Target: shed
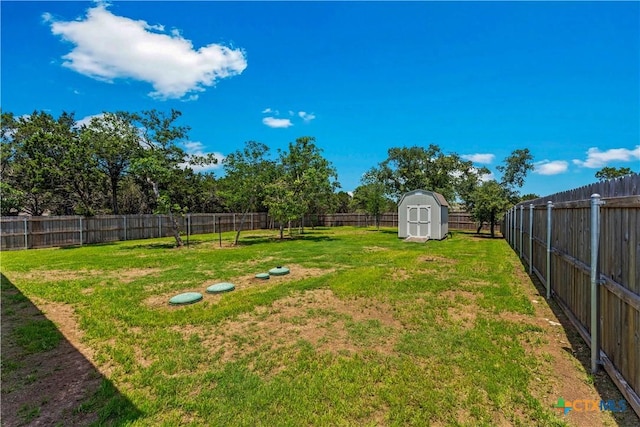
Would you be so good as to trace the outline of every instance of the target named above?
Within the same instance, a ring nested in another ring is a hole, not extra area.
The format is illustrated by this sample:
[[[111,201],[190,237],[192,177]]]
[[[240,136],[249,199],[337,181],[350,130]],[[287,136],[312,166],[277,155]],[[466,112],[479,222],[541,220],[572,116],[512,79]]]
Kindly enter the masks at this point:
[[[418,189],[405,193],[401,198],[398,204],[398,238],[405,238],[430,239],[442,240],[447,236],[448,230],[448,211],[449,205],[444,196],[436,192]]]

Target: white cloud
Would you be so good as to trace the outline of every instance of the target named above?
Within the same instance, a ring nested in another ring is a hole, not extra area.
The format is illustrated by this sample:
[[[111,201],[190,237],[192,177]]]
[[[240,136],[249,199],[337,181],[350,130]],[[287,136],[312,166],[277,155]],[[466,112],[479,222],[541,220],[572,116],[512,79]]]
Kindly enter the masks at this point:
[[[95,79],[110,82],[118,78],[129,78],[150,83],[155,90],[148,95],[158,99],[179,98],[190,92],[200,92],[214,85],[220,79],[240,74],[247,66],[244,50],[231,48],[214,43],[195,49],[191,41],[182,37],[176,29],[165,35],[163,25],[151,25],[144,21],[115,15],[107,10],[108,4],[100,3],[88,10],[85,18],[72,21],[57,21],[48,12],[42,15],[43,19],[50,24],[52,33],[73,44],[73,49],[63,57],[63,65],[79,73]]]
[[[534,173],[541,175],[555,175],[563,173],[568,170],[568,162],[561,160],[550,161],[546,159],[535,163]]]
[[[184,148],[188,155],[195,156],[206,156],[209,154],[213,154],[213,157],[217,160],[217,164],[203,165],[189,165],[184,162],[181,166],[184,168],[188,166],[196,172],[205,172],[221,168],[223,161],[225,157],[222,153],[216,152],[209,153],[205,152],[205,147],[201,142],[197,141],[187,141],[183,143]]]
[[[262,113],[265,114],[271,113],[274,111],[270,108],[267,108],[263,110]]]
[[[267,126],[273,128],[287,128],[293,125],[290,119],[279,119],[272,117],[266,117],[261,121]]]
[[[85,117],[81,119],[76,121],[77,128],[78,127],[84,126],[82,125],[88,126],[93,118],[99,118],[103,117],[104,113],[98,113],[100,114],[90,115]]]
[[[493,161],[496,155],[487,153],[486,154],[476,153],[477,154],[472,154],[464,155],[460,156],[464,159],[469,160],[475,163],[486,164],[491,164]]]
[[[600,168],[605,166],[610,162],[619,161],[626,162],[636,160],[640,160],[640,145],[636,145],[634,149],[619,148],[607,150],[603,152],[595,147],[589,148],[587,152],[587,159],[584,161],[574,158],[573,163],[580,166],[590,168]]]
[[[304,122],[307,123],[311,122],[312,120],[316,118],[316,116],[312,113],[307,113],[303,111],[299,111],[301,112],[298,112],[298,116],[303,119]]]

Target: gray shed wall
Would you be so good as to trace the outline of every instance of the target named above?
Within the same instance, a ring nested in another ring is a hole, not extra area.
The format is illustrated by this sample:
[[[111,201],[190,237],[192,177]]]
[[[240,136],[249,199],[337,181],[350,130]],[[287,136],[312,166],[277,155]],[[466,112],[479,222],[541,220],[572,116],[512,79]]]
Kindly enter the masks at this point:
[[[435,198],[438,196],[444,200],[441,195],[437,195],[433,192],[422,190],[415,190],[404,195],[401,200],[398,206],[398,238],[409,238],[409,219],[407,216],[407,210],[408,206],[421,206],[419,207],[429,206],[431,211],[431,239],[441,240],[445,238],[448,232],[448,206],[444,206]]]

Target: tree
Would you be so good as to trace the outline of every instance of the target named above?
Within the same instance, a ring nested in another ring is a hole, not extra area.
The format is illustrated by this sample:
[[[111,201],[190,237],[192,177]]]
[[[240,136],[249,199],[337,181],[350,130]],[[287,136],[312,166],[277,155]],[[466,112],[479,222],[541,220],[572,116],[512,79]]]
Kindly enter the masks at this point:
[[[467,205],[467,211],[471,213],[474,219],[480,223],[477,233],[479,233],[484,222],[488,222],[491,227],[491,236],[494,237],[494,223],[501,218],[504,212],[516,203],[520,201],[519,188],[523,185],[528,171],[533,170],[533,158],[528,149],[517,149],[512,152],[511,155],[504,159],[504,164],[496,168],[503,173],[503,175],[500,183],[494,180],[484,182],[471,192],[469,203]]]
[[[143,149],[139,151],[140,157],[132,162],[131,169],[137,175],[145,179],[152,189],[156,204],[156,212],[169,214],[175,240],[178,247],[183,246],[178,224],[174,214],[184,214],[186,208],[176,203],[171,197],[168,191],[169,185],[182,170],[185,165],[192,164],[208,164],[215,163],[216,159],[211,155],[203,157],[197,156],[189,156],[177,143],[186,139],[189,128],[185,126],[181,126],[174,124],[182,114],[173,108],[169,114],[154,110],[146,111],[131,116],[132,121],[138,124],[141,129],[141,135],[139,141]]]
[[[527,148],[524,149],[515,149],[508,157],[503,160],[505,164],[497,167],[497,170],[501,172],[502,174],[501,184],[509,189],[514,190],[523,186],[525,178],[528,172],[534,170],[533,157],[530,152]]]
[[[69,139],[73,137],[73,127],[75,122],[72,115],[63,112],[58,119],[45,112],[34,111],[31,115],[14,119],[10,113],[3,113],[2,146],[2,162],[3,182],[22,194],[24,203],[21,209],[34,216],[39,216],[48,210],[58,210],[60,203],[69,200],[65,185],[65,177],[61,167],[64,163],[64,157],[69,148],[70,143]]]
[[[277,165],[275,175],[277,178],[265,186],[265,199],[263,203],[268,209],[269,214],[273,219],[279,223],[279,233],[280,239],[283,239],[284,228],[284,224],[298,217],[299,213],[299,209],[296,205],[296,193],[289,180],[285,178],[282,165]]]
[[[380,223],[380,215],[387,210],[390,200],[385,195],[385,189],[383,184],[379,182],[369,182],[358,187],[354,190],[353,201],[353,206],[358,210],[363,211],[374,217],[376,226],[379,231]]]
[[[134,125],[132,115],[121,112],[111,113],[105,112],[100,116],[92,118],[89,124],[81,129],[81,139],[83,146],[90,147],[94,150],[97,169],[106,176],[111,194],[111,209],[114,214],[119,214],[118,197],[119,185],[131,163],[138,155],[140,149],[138,129]]]
[[[387,195],[397,200],[406,192],[420,188],[438,192],[444,195],[446,199],[453,200],[457,193],[456,189],[465,172],[473,169],[472,162],[462,160],[456,153],[444,154],[438,146],[432,144],[425,148],[420,146],[393,148],[388,149],[388,158],[373,169],[367,172],[371,175],[375,175],[376,180],[384,184]]]
[[[334,191],[340,185],[337,181],[337,173],[329,161],[322,156],[322,150],[315,146],[315,137],[301,137],[296,139],[295,143],[290,143],[288,152],[281,153],[280,158],[282,169],[282,177],[287,183],[286,187],[293,195],[292,208],[295,212],[294,218],[301,218],[301,232],[304,232],[304,215],[311,211],[327,208],[330,204]]]
[[[234,243],[236,246],[247,215],[251,210],[258,210],[264,199],[265,189],[273,175],[274,163],[265,158],[269,151],[267,145],[254,141],[247,141],[243,150],[238,150],[228,155],[223,162],[225,173],[224,186],[221,192],[228,208],[242,212],[242,216],[235,237]]]
[[[509,191],[495,180],[484,182],[474,191],[473,200],[474,198],[474,208],[472,212],[473,218],[480,223],[477,233],[479,233],[484,222],[489,222],[491,230],[491,236],[494,237],[494,225],[501,217],[512,205],[509,199]]]
[[[595,177],[601,181],[603,181],[628,175],[634,173],[630,168],[624,167],[617,168],[613,167],[604,167],[595,173]]]
[[[350,212],[350,206],[352,201],[352,197],[347,192],[343,191],[338,191],[340,192],[334,193],[331,209],[333,213],[346,213]]]

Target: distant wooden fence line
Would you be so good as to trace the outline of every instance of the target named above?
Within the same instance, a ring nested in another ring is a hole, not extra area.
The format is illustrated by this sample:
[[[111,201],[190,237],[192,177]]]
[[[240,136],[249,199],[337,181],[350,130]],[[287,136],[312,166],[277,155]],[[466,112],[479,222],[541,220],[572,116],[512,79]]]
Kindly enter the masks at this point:
[[[84,217],[78,216],[2,217],[0,221],[0,246],[1,250],[20,249],[30,249],[79,245],[173,236],[169,215],[105,215],[103,216]],[[188,236],[192,235],[233,231],[237,230],[240,225],[242,214],[236,213],[213,213],[211,214],[191,214],[177,217],[181,232]],[[319,226],[360,226],[364,227],[375,225],[375,217],[362,213],[339,213],[337,214],[313,215],[306,216],[304,224],[306,227]],[[265,212],[247,214],[242,230],[266,229],[274,228],[278,225]],[[449,229],[476,230],[478,224],[472,220],[470,214],[463,212],[451,212],[449,216]],[[397,227],[398,213],[383,213],[380,218],[380,225],[384,227]],[[298,221],[291,223],[295,227],[300,226]]]
[[[640,277],[640,175],[631,175],[626,177],[602,182],[522,203],[507,212],[503,226],[506,239],[523,260],[531,274],[535,274],[545,286],[547,294],[558,302],[592,350],[592,372],[602,365],[635,411],[640,417]]]

